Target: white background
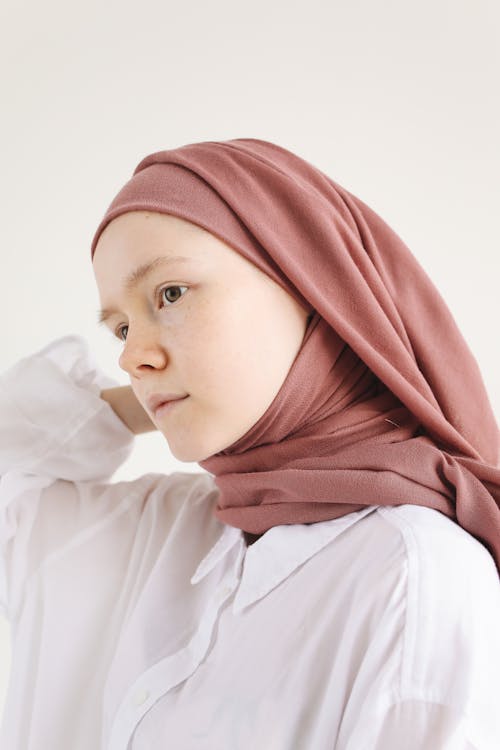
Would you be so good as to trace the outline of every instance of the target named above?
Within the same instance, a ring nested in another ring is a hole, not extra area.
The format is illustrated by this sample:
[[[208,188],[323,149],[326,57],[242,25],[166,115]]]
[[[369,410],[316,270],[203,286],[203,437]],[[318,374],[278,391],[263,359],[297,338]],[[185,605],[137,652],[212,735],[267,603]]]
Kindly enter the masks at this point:
[[[500,14],[498,0],[407,0],[285,1],[136,2],[87,0],[78,4],[52,0],[3,0],[0,10],[1,129],[1,243],[0,308],[2,331],[0,371],[59,336],[75,332],[87,338],[100,365],[122,384],[129,382],[116,363],[121,344],[95,325],[98,301],[90,259],[90,240],[109,203],[145,154],[197,141],[252,137],[273,141],[297,152],[367,203],[395,229],[431,277],[451,309],[480,366],[496,416],[500,415],[499,246]],[[199,470],[197,464],[181,464],[172,457],[162,436],[155,432],[137,438],[135,452],[113,479],[129,478],[148,471]],[[7,624],[0,620],[0,711],[3,704],[10,664]]]

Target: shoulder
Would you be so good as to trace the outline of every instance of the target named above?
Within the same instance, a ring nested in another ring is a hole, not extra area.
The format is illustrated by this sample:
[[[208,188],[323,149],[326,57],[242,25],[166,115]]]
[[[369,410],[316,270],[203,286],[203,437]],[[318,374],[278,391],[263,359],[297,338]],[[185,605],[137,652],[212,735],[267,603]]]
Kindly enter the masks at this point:
[[[201,530],[210,525],[215,533],[219,532],[223,524],[216,519],[213,512],[219,493],[213,477],[205,472],[183,472],[177,471],[169,474],[153,473],[146,474],[131,483],[125,482],[122,490],[117,482],[116,492],[127,494],[129,485],[135,485],[136,491],[142,501],[139,513],[143,522],[148,518],[156,525],[164,523],[169,527],[175,522],[177,534],[182,528],[190,537],[197,529]]]
[[[500,581],[494,560],[485,546],[453,520],[436,510],[428,507],[411,504],[403,504],[399,506],[378,506],[375,511],[363,517],[351,527],[349,544],[359,548],[359,564],[367,571],[372,570],[374,576],[379,576],[384,570],[398,573],[398,577],[408,579],[408,586],[418,587],[430,594],[431,589],[445,587],[450,595],[454,594],[463,601],[464,585],[469,585],[476,595],[486,594],[496,600],[500,595]]]
[[[358,548],[357,565],[358,575],[363,568],[373,588],[381,595],[393,596],[394,588],[398,589],[405,601],[407,623],[418,623],[420,639],[440,621],[442,630],[446,621],[469,630],[470,634],[477,633],[477,624],[472,612],[473,606],[486,618],[492,619],[500,628],[500,583],[495,563],[487,548],[452,519],[432,508],[410,504],[397,506],[378,506],[375,512],[364,517],[353,528],[354,537],[353,542]]]
[[[479,595],[486,592],[498,599],[500,592],[498,573],[493,558],[485,546],[456,522],[435,509],[413,504],[404,504],[399,506],[379,506],[374,516],[374,522],[386,527],[386,534],[394,536],[399,542],[408,566],[408,574],[413,585],[420,584],[427,592],[434,587],[445,586],[448,591],[463,601],[465,584],[469,586]]]
[[[199,550],[214,543],[221,533],[223,525],[215,516],[213,511],[219,492],[212,476],[207,473],[178,471],[167,474],[151,472],[132,479],[114,482],[72,482],[60,480],[45,490],[39,505],[39,527],[45,541],[44,548],[60,553],[71,550],[76,544],[84,544],[84,550],[95,550],[100,544],[105,551],[111,547],[127,548],[131,545],[152,559],[172,549],[183,548],[183,557],[191,553],[194,561]]]
[[[399,506],[379,506],[376,512],[367,516],[357,525],[361,561],[369,568],[367,576],[371,586],[363,587],[372,608],[378,607],[399,632],[398,649],[400,655],[398,667],[394,674],[394,694],[400,698],[420,696],[422,700],[449,701],[453,695],[453,705],[464,708],[473,704],[486,704],[488,693],[495,694],[496,673],[500,664],[500,586],[495,562],[487,549],[456,522],[438,511],[425,506],[406,504]]]

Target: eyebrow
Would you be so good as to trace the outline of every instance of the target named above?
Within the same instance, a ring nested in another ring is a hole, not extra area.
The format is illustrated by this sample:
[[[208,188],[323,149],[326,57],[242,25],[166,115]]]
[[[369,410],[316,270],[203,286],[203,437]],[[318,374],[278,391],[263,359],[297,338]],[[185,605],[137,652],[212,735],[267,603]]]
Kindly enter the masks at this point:
[[[169,265],[175,263],[180,263],[192,261],[194,259],[184,256],[158,256],[152,260],[139,266],[126,277],[123,282],[124,289],[128,292],[137,286],[140,281],[146,278],[160,265]],[[104,308],[97,311],[97,319],[98,325],[102,325],[114,314],[118,313],[118,310],[111,308]]]

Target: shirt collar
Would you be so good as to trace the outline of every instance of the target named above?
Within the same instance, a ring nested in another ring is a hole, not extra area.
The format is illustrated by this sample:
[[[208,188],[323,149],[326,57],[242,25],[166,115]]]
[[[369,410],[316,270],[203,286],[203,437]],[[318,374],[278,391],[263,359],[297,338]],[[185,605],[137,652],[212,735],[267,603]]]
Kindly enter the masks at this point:
[[[335,519],[311,524],[301,524],[281,525],[273,527],[266,532],[254,543],[247,548],[243,563],[243,569],[240,584],[233,605],[233,611],[236,615],[246,607],[262,598],[285,579],[300,565],[313,556],[345,530],[363,517],[376,510],[379,506],[373,505]],[[226,525],[220,537],[208,553],[201,561],[191,579],[191,583],[195,584],[202,580],[233,547],[237,543],[246,547],[242,530]]]
[[[225,524],[222,533],[216,542],[199,564],[190,581],[194,585],[207,576],[216,565],[233,547],[239,539],[244,544],[243,532],[239,529]]]

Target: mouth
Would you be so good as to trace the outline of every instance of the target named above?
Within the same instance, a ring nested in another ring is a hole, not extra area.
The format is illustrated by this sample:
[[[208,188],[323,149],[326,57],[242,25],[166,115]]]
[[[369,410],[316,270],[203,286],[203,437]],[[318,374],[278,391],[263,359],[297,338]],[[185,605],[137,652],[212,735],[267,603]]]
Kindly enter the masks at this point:
[[[154,410],[154,415],[155,419],[159,419],[172,410],[180,403],[188,398],[187,396],[181,398],[160,403]]]
[[[160,406],[168,402],[172,402],[184,399],[188,394],[181,396],[174,392],[166,392],[162,393],[150,393],[145,399],[145,408],[152,414],[154,414],[156,409]]]

